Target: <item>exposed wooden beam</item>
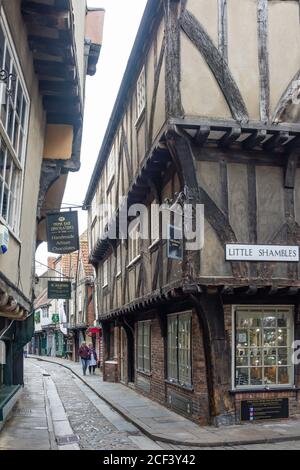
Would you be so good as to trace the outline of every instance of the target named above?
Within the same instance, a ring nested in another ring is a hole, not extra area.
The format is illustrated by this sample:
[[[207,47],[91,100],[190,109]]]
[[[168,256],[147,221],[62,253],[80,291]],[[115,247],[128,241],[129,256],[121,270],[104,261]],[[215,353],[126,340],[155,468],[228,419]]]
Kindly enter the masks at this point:
[[[222,57],[225,62],[228,62],[228,9],[227,0],[218,0],[219,20],[218,44],[219,50]]]
[[[289,139],[289,134],[290,133],[281,131],[277,134],[273,136],[269,139],[263,144],[263,147],[265,151],[272,151],[276,148],[285,144]]]
[[[219,142],[219,146],[222,148],[229,148],[231,144],[237,140],[241,135],[241,128],[236,128],[238,127],[234,128],[233,128],[229,131],[221,138]]]
[[[267,135],[267,131],[265,130],[258,130],[250,135],[249,137],[244,140],[242,144],[243,148],[247,150],[251,150],[256,147],[258,146],[266,139]]]
[[[195,142],[198,146],[202,147],[206,142],[210,134],[210,127],[208,126],[200,126],[196,134],[195,138]]]
[[[293,189],[295,188],[296,174],[299,159],[300,153],[300,148],[297,152],[297,150],[291,153],[288,157],[285,172],[285,188]]]
[[[76,70],[75,66],[68,65],[56,63],[45,63],[47,62],[36,60],[38,61],[34,61],[35,70],[37,74],[42,77],[51,77],[62,78],[66,80],[70,80],[75,79],[76,75]]]
[[[249,118],[246,106],[239,89],[233,77],[227,64],[209,36],[193,14],[186,10],[185,10],[180,18],[180,23],[183,30],[188,37],[196,47],[204,58],[207,64],[213,73],[235,119],[241,122],[247,122]]]
[[[260,114],[262,122],[268,122],[270,114],[270,76],[269,67],[268,44],[268,0],[258,0],[258,40],[259,62],[260,84]]]
[[[54,96],[71,97],[71,96],[75,97],[79,95],[79,90],[77,85],[72,81],[63,81],[45,80],[41,80],[39,84],[41,92],[44,95]]]

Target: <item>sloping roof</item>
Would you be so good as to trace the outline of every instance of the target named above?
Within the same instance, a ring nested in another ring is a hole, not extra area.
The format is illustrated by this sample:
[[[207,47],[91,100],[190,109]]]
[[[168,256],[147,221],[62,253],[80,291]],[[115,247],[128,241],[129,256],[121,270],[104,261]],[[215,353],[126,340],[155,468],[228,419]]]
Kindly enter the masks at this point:
[[[155,25],[155,19],[161,17],[163,2],[160,0],[148,0],[145,10],[136,38],[121,85],[112,113],[98,158],[93,172],[85,199],[84,206],[88,208],[94,196],[98,181],[106,161],[109,155],[115,133],[124,115],[124,105],[127,101],[128,97],[128,92],[132,87],[139,74],[141,66],[145,56],[145,49],[143,46],[151,41],[151,32]]]
[[[34,308],[35,310],[41,307],[41,306],[50,305],[51,303],[51,302],[48,298],[48,289],[45,289],[37,298],[34,303]]]

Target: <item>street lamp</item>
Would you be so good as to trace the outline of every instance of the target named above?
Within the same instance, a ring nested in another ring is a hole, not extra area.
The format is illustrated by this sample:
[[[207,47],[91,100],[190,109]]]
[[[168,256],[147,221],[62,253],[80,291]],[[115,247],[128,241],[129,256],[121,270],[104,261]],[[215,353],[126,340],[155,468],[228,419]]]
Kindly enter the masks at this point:
[[[0,81],[4,83],[6,87],[6,94],[11,97],[14,91],[14,82],[16,82],[16,75],[12,73],[10,73],[6,70],[5,69],[1,69],[0,72]]]

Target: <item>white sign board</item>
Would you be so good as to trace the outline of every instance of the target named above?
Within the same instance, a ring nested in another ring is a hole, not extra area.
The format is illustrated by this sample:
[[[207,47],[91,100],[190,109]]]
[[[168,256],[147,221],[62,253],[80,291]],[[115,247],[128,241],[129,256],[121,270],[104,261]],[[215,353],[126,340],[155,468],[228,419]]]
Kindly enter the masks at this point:
[[[268,262],[299,262],[300,259],[299,246],[289,246],[267,245],[248,245],[234,244],[226,245],[226,261],[245,261]]]

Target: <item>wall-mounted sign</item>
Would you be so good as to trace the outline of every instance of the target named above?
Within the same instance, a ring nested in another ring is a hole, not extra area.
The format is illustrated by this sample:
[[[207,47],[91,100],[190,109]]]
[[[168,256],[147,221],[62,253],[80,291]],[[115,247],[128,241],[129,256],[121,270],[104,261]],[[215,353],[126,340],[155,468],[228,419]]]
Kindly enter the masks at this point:
[[[52,323],[54,324],[58,324],[60,322],[59,315],[57,314],[53,314],[52,317]]]
[[[267,262],[299,262],[300,258],[299,255],[299,246],[289,246],[267,245],[250,245],[230,244],[226,246],[226,261],[244,261]]]
[[[48,214],[46,221],[47,227],[47,231],[48,251],[52,253],[59,254],[68,254],[77,251],[79,248],[78,216],[78,212],[65,212],[61,213],[53,214]]]
[[[280,399],[261,400],[247,401],[241,401],[241,421],[257,421],[262,420],[283,419],[287,419],[289,416],[289,402],[288,398],[284,398]]]
[[[183,258],[183,245],[182,228],[173,226],[174,225],[169,225],[168,230],[167,251],[167,257],[170,259],[178,260],[182,260]]]
[[[71,299],[71,284],[70,282],[60,281],[48,281],[48,299],[67,300]]]

